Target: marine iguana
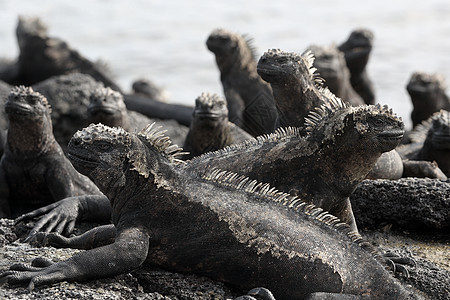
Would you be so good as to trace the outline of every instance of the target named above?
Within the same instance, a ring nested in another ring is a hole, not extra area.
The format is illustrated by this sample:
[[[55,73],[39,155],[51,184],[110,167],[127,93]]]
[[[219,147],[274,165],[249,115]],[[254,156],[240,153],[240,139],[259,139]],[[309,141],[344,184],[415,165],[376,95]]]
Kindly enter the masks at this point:
[[[183,149],[190,153],[183,156],[186,160],[204,153],[221,149],[232,144],[240,143],[246,140],[253,139],[253,137],[242,129],[231,122],[228,121],[228,110],[226,106],[226,100],[216,94],[208,93],[202,93],[195,101],[195,108],[193,114],[193,119],[191,123],[190,128],[184,143]]]
[[[307,48],[311,51],[315,58],[313,65],[317,70],[319,75],[324,79],[324,85],[328,87],[330,91],[340,98],[354,106],[365,104],[364,100],[361,97],[353,88],[350,82],[350,73],[347,67],[344,55],[334,44],[327,46],[312,45]]]
[[[275,133],[263,136],[195,157],[186,164],[185,168],[191,171],[218,168],[238,173],[259,181],[268,183],[280,190],[300,196],[303,200],[314,204],[328,211],[350,225],[353,230],[357,231],[349,199],[357,184],[363,180],[370,171],[382,153],[391,150],[397,146],[403,134],[403,123],[388,107],[380,105],[353,107],[336,97],[331,97],[306,118],[306,136],[300,135],[300,129],[291,127],[278,129]],[[51,210],[55,207],[47,207],[23,217],[26,218],[48,213],[55,214]],[[108,201],[104,198],[102,202],[103,210],[108,210]],[[74,210],[72,219],[76,219],[78,211]],[[79,205],[74,201],[73,206]],[[62,205],[61,210],[66,210]]]
[[[415,161],[419,160],[428,161],[435,161],[440,170],[447,176],[450,177],[450,112],[442,109],[440,112],[436,112],[429,118],[416,126],[409,136],[412,141],[412,144],[406,144],[398,147],[398,151],[402,156],[403,158]]]
[[[173,142],[179,145],[182,145],[188,132],[188,127],[179,124],[172,120],[155,120],[137,112],[127,110],[122,94],[109,88],[98,88],[90,95],[90,103],[87,109],[89,123],[100,123],[112,127],[121,127],[126,130],[132,132],[137,132],[142,129],[147,125],[156,121],[167,130],[166,134],[170,137]]]
[[[360,28],[352,31],[347,40],[338,46],[338,49],[344,53],[346,64],[351,74],[350,81],[353,88],[364,100],[366,104],[375,104],[375,93],[373,84],[368,75],[366,67],[369,60],[373,44],[374,34],[370,29]]]
[[[86,194],[101,194],[97,187],[86,177],[78,173],[63,153],[53,135],[50,114],[50,107],[45,97],[29,88],[21,86],[12,89],[10,94],[5,104],[5,109],[9,122],[5,151],[0,162],[0,216],[5,217],[14,217],[21,213],[40,207],[67,197]]]
[[[335,97],[330,97],[305,119],[307,136],[301,137],[299,128],[278,129],[274,134],[258,137],[256,141],[249,141],[205,154],[193,159],[185,167],[189,169],[217,167],[244,175],[262,182],[267,182],[280,190],[298,195],[305,201],[313,203],[348,223],[357,231],[348,197],[353,191],[358,183],[366,177],[382,153],[394,149],[403,135],[403,122],[385,105],[352,107]]]
[[[54,136],[66,154],[67,145],[70,139],[76,131],[89,125],[87,118],[87,110],[90,100],[90,96],[96,89],[104,87],[102,83],[95,80],[90,75],[78,73],[72,73],[72,74],[56,76],[50,78],[32,86],[33,90],[45,96],[52,109],[51,113]]]
[[[120,87],[114,82],[109,74],[107,74],[98,66],[84,57],[77,51],[73,49],[64,41],[58,38],[49,37],[47,27],[38,17],[28,16],[19,16],[16,32],[20,54],[15,65],[11,66],[10,70],[3,73],[0,79],[4,80],[13,85],[32,85],[49,78],[53,76],[74,73],[83,73],[91,75],[95,79],[116,90],[120,91]]]
[[[432,116],[432,114],[442,109],[446,110],[450,110],[450,100],[445,91],[446,88],[444,76],[437,74],[429,74],[422,72],[414,72],[411,76],[406,88],[411,98],[413,109],[411,113],[411,117],[414,127],[422,122]]]
[[[302,54],[286,52],[279,49],[270,49],[263,54],[260,58],[257,65],[257,71],[261,78],[270,84],[278,113],[277,127],[286,127],[290,126],[297,127],[303,127],[305,118],[314,108],[319,107],[324,103],[326,97],[332,95],[327,88],[322,87],[322,79],[315,73],[316,69],[313,67],[314,57],[310,51],[306,51]]]
[[[76,281],[109,276],[130,271],[146,263],[172,271],[195,273],[221,281],[243,290],[258,286],[265,286],[279,299],[301,299],[318,294],[341,299],[343,294],[368,299],[422,299],[417,292],[406,289],[386,270],[375,250],[347,225],[328,213],[295,197],[278,191],[270,186],[237,174],[217,169],[190,171],[182,167],[176,157],[180,149],[170,143],[167,137],[150,126],[137,135],[128,133],[122,129],[93,124],[75,134],[69,145],[69,157],[78,170],[91,178],[111,201],[113,226],[98,227],[74,239],[67,239],[68,244],[85,242],[95,247],[94,239],[111,242],[111,237],[116,237],[113,243],[80,253],[67,260],[43,267],[18,266],[1,274],[2,280],[12,283],[29,283],[28,288],[65,280]]]
[[[327,98],[332,98],[336,96],[327,88],[323,86],[323,79],[319,77],[314,66],[315,57],[310,50],[306,50],[303,54],[282,51],[278,49],[272,49],[265,52],[261,57],[258,63],[257,69],[262,78],[271,84],[279,116],[278,125],[286,127],[289,126],[304,127],[305,118],[310,111],[328,101]],[[397,179],[401,177],[403,172],[403,164],[399,154],[393,151],[383,153],[378,160],[372,171],[368,174],[369,178],[380,178]]]
[[[253,47],[249,39],[239,34],[222,29],[216,29],[209,36],[206,42],[208,49],[215,54],[216,62],[220,72],[220,76],[229,112],[229,120],[235,124],[241,127],[247,132],[254,136],[270,133],[274,131],[277,113],[270,85],[260,78],[256,70],[256,60]]]

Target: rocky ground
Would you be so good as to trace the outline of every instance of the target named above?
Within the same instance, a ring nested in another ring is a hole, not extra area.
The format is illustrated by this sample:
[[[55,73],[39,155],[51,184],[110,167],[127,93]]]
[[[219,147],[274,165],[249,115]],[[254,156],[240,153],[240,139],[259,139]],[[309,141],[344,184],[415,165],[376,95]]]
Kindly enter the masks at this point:
[[[31,292],[22,286],[10,286],[4,283],[0,288],[0,299],[47,299],[51,298],[72,299],[232,299],[242,294],[241,290],[237,291],[221,283],[202,277],[192,275],[173,273],[154,268],[142,268],[133,272],[116,276],[111,278],[95,280],[83,283],[72,283],[64,282],[45,287],[37,287]],[[411,234],[407,232],[391,232],[386,227],[381,230],[368,231],[363,234],[371,241],[385,251],[391,251],[400,255],[414,258],[417,263],[416,267],[408,267],[411,277],[398,276],[407,285],[411,285],[427,294],[430,299],[450,299],[450,242],[448,234]],[[18,239],[24,232],[24,227],[14,229],[12,220],[0,219],[0,271],[7,270],[11,264],[22,262],[29,263],[36,257],[46,257],[56,262],[68,258],[81,250],[59,249],[50,247],[34,248],[27,244],[21,243]]]

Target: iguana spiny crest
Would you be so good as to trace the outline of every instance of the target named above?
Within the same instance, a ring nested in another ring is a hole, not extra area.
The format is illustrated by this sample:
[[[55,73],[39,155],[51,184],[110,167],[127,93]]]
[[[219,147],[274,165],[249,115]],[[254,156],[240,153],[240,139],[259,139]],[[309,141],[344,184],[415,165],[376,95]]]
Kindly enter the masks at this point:
[[[435,135],[436,142],[446,139],[450,143],[450,112],[445,110],[441,110],[440,112],[435,113],[428,119],[418,124],[410,134],[410,138],[413,143],[422,143],[426,141],[428,135]]]

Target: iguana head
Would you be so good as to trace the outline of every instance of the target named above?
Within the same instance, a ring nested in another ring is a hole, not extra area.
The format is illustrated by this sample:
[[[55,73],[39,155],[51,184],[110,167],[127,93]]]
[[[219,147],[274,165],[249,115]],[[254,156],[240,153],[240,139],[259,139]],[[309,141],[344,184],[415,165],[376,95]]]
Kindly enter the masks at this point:
[[[106,88],[98,88],[91,94],[90,99],[90,103],[87,109],[88,111],[88,121],[92,123],[102,123],[109,126],[114,127],[118,126],[123,127],[123,122],[126,121],[127,116],[127,112],[123,97],[119,92],[115,91],[108,87]]]
[[[315,45],[311,45],[308,49],[311,51],[315,58],[314,62],[314,66],[317,70],[319,76],[320,76],[325,80],[325,84],[330,90],[332,92],[339,96],[340,91],[344,81],[349,81],[350,75],[343,53],[339,51],[335,45],[327,46],[327,47]]]
[[[228,113],[227,104],[224,98],[212,93],[202,93],[195,101],[195,106],[193,114],[193,120],[195,124],[200,126],[215,127],[219,124],[221,124],[228,121]]]
[[[115,128],[106,126],[102,124],[92,124],[87,127],[75,133],[69,143],[68,150],[68,157],[79,172],[84,174],[92,179],[103,192],[113,185],[122,187],[125,183],[125,177],[128,171],[136,171],[140,175],[146,178],[157,173],[161,162],[180,162],[177,158],[181,149],[171,143],[170,139],[164,135],[164,132],[153,126],[154,124],[148,126],[136,135],[128,132],[121,128]]]
[[[331,98],[319,108],[309,114],[305,121],[307,126],[306,131],[315,137],[319,138],[323,144],[338,144],[336,150],[339,151],[339,147],[353,148],[357,151],[365,151],[380,154],[392,150],[398,145],[404,134],[404,125],[400,118],[395,115],[392,110],[385,105],[364,105],[352,107],[337,98]]]
[[[257,66],[257,71],[261,78],[272,85],[278,85],[283,86],[286,84],[297,84],[300,80],[304,82],[313,81],[317,82],[319,84],[323,81],[315,75],[316,69],[313,67],[314,57],[309,50],[300,55],[296,53],[282,51],[279,49],[270,49],[263,54],[259,60]]]
[[[372,31],[368,29],[361,28],[352,31],[347,41],[339,46],[339,50],[345,53],[345,58],[347,62],[347,66],[351,69],[358,69],[361,71],[364,69],[368,61],[371,50],[372,50],[374,35]]]
[[[34,91],[31,87],[19,86],[12,89],[5,104],[5,111],[9,118],[10,122],[21,122],[30,124],[31,120],[36,127],[35,120],[44,120],[42,119],[50,120],[51,109],[46,98],[39,93]]]
[[[22,49],[25,45],[28,39],[33,36],[41,38],[45,38],[47,36],[48,30],[47,26],[42,21],[39,17],[31,16],[19,16],[19,21],[16,30],[16,34],[19,46]]]
[[[411,76],[406,88],[412,99],[413,104],[416,105],[416,100],[417,98],[413,96],[422,97],[419,101],[433,101],[433,98],[446,92],[445,91],[446,86],[445,84],[445,80],[443,76],[439,74],[429,74],[422,72],[414,72]]]
[[[222,72],[229,68],[232,64],[246,64],[250,62],[254,63],[255,59],[254,50],[249,39],[241,35],[222,29],[215,29],[209,36],[206,42],[208,49],[215,54],[217,63],[219,68]]]

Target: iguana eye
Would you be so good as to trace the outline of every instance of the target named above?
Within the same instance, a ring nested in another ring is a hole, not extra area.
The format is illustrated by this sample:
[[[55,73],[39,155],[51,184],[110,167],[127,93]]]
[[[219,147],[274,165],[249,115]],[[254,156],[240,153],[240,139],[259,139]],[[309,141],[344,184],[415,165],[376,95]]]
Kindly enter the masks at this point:
[[[377,127],[381,127],[385,125],[385,120],[381,118],[371,118],[373,119],[369,119],[371,120],[369,121],[372,126]]]

